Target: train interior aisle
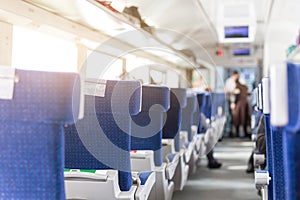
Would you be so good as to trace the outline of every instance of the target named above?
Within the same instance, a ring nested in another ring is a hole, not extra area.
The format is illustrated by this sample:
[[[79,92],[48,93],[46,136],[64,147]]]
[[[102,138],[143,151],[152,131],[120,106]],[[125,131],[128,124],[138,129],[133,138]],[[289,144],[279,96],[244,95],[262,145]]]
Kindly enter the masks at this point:
[[[191,175],[183,191],[177,192],[174,193],[174,200],[179,200],[184,199],[188,200],[199,199],[206,199],[213,200],[228,199],[259,200],[258,192],[254,185],[254,175],[245,173],[247,167],[247,163],[253,148],[253,143],[248,140],[242,139],[223,139],[221,143],[220,141],[215,148],[215,157],[223,163],[222,168],[217,170],[206,168],[207,162],[206,158],[202,158],[202,160],[196,174]]]
[[[300,200],[300,13],[300,0],[117,0],[0,0],[0,200],[192,200],[196,199],[205,200]]]

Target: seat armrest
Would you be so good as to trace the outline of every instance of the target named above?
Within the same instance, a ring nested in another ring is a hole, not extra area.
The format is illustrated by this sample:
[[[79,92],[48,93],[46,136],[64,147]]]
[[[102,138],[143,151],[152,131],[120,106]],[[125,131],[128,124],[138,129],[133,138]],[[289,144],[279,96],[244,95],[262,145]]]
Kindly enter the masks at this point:
[[[107,174],[107,170],[90,170],[89,172],[85,170],[71,169],[69,170],[65,170],[64,174],[65,180],[78,180],[83,181],[87,180],[94,181],[103,181],[103,182],[107,181],[108,176]]]
[[[153,187],[155,183],[155,172],[141,172],[137,173],[133,172],[133,176],[137,179],[139,180],[137,186],[137,190],[135,194],[135,200],[147,200]],[[142,174],[146,174],[147,177],[142,180],[141,181],[141,176]]]
[[[166,178],[169,180],[171,180],[173,177],[175,173],[177,166],[179,162],[180,157],[180,153],[177,153],[173,154],[168,154],[166,159],[167,163],[166,170]],[[168,158],[172,157],[172,159],[170,159]]]
[[[188,144],[188,145],[184,152],[184,159],[185,163],[188,163],[190,161],[194,148],[194,141],[193,141],[189,143]]]
[[[94,173],[88,172],[82,172],[79,170],[73,170],[73,172],[65,172],[65,177],[66,199],[87,199],[92,200],[101,198],[106,199],[119,199],[134,200],[134,195],[137,189],[137,186],[132,186],[129,191],[121,191],[119,187],[118,180],[118,171],[114,170],[98,170]],[[102,174],[106,174],[106,181],[105,179],[105,175]]]
[[[192,137],[194,137],[196,134],[197,136],[198,126],[194,125],[192,125],[191,129],[192,133]]]
[[[186,131],[180,131],[180,139],[182,146],[182,148],[184,148],[184,144],[188,142],[188,132]]]

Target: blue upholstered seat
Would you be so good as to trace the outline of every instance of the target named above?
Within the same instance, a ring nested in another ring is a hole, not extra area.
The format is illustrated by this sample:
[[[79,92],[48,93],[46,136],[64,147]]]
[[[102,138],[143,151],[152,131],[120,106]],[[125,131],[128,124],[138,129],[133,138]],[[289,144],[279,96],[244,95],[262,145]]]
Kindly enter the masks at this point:
[[[204,113],[206,104],[206,99],[207,101],[205,93],[197,93],[197,98],[199,113],[198,128],[197,133],[199,134],[203,133],[202,128],[200,117],[201,113]]]
[[[267,169],[271,178],[268,187],[268,199],[285,199],[284,180],[283,166],[283,162],[282,157],[283,157],[282,148],[282,130],[283,129],[271,126],[270,120],[269,105],[269,98],[267,98],[269,95],[269,78],[264,78],[261,85],[262,101],[265,124],[266,135],[267,153]]]
[[[200,114],[198,102],[197,95],[196,96],[196,108],[194,113],[193,114],[193,120],[192,125],[194,125],[198,127],[199,122],[199,118]]]
[[[212,94],[211,92],[211,102],[212,100],[211,109],[211,115],[215,117],[218,115],[218,108],[221,107],[223,108],[223,112],[224,112],[225,100],[225,94],[223,93],[217,93],[213,92]]]
[[[188,132],[188,141],[190,142],[193,140],[191,127],[193,123],[193,120],[194,114],[196,110],[197,104],[197,100],[195,95],[194,94],[187,96],[187,106],[183,108],[182,112],[181,129]]]
[[[63,170],[64,168],[64,152],[63,125],[67,123],[73,123],[77,120],[79,111],[80,84],[78,75],[71,73],[61,73],[15,70],[19,81],[15,83],[14,90],[14,96],[12,100],[0,100],[0,195],[0,199],[43,199],[47,200],[52,199],[65,199]]]
[[[270,116],[269,114],[265,114],[264,117],[265,128],[266,134],[266,144],[267,150],[266,148],[267,162],[267,168],[271,177],[273,177],[273,153],[272,136],[270,120]],[[269,183],[268,190],[269,188],[268,197],[271,199],[273,199],[273,184],[274,180],[272,178]]]
[[[152,171],[148,171],[146,172],[142,172],[139,174],[139,178],[141,182],[141,185],[145,185],[145,184],[147,181],[149,177],[152,173]]]
[[[92,169],[96,170],[101,169],[115,169],[119,171],[119,186],[122,191],[129,191],[132,185],[132,181],[130,161],[130,115],[137,115],[140,111],[140,106],[141,87],[139,82],[133,81],[106,81],[105,97],[85,95],[85,113],[84,118],[76,123],[76,125],[72,125],[65,128],[65,140],[66,144],[65,155],[65,167],[72,169]]]
[[[142,86],[142,109],[140,113],[132,117],[133,122],[131,131],[132,135],[131,140],[131,150],[154,150],[154,162],[156,166],[161,166],[163,161],[162,154],[162,138],[163,116],[163,112],[165,112],[169,109],[170,103],[170,89],[166,87],[148,86]]]
[[[211,119],[212,113],[212,100],[211,93],[206,92],[205,95],[205,102],[203,110],[203,113],[207,119]]]
[[[300,198],[300,136],[300,78],[300,65],[298,64],[288,63],[287,66],[288,90],[288,117],[289,121],[283,132],[283,150],[284,170],[285,182],[284,180],[286,194],[285,199],[290,200],[295,200]]]
[[[173,88],[171,89],[170,102],[170,108],[167,113],[167,116],[165,124],[163,128],[163,138],[168,139],[174,139],[175,141],[175,151],[179,152],[181,148],[180,142],[180,138],[179,133],[181,125],[182,110],[186,105],[186,89],[180,88]]]

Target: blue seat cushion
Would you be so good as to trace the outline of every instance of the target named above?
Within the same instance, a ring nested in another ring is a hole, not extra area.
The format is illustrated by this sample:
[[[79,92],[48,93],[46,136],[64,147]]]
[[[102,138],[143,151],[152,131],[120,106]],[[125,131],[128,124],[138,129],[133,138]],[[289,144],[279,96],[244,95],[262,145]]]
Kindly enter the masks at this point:
[[[149,177],[152,173],[152,171],[147,171],[139,173],[139,178],[141,182],[141,185],[145,185],[145,184],[147,181]]]
[[[188,148],[190,143],[188,142],[185,143],[185,148]]]
[[[176,155],[176,153],[171,153],[167,155],[167,157],[170,163],[171,162],[174,160],[174,159]]]

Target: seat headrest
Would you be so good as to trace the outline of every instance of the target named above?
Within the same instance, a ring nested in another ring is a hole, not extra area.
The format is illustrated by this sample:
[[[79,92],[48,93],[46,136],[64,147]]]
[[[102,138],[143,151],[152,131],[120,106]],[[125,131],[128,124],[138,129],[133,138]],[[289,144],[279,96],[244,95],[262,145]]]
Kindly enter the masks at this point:
[[[171,105],[170,106],[175,108],[179,107],[177,108],[182,108],[186,107],[187,103],[187,99],[186,98],[187,92],[185,88],[171,88],[171,92],[170,101]]]
[[[106,83],[101,82],[102,86],[104,83],[105,91],[103,96],[95,96],[95,104],[97,108],[96,111],[98,113],[127,113],[131,115],[137,115],[141,110],[141,86],[140,82],[136,81],[122,81],[108,80],[104,82]],[[95,89],[98,83],[97,80],[88,80],[90,84],[95,84]],[[90,94],[86,96],[91,96]]]
[[[142,86],[142,111],[149,111],[152,106],[156,104],[160,105],[163,107],[163,111],[165,112],[169,109],[170,105],[170,90],[168,87],[158,86]]]
[[[0,120],[30,121],[49,123],[74,123],[78,118],[79,113],[80,91],[80,79],[78,74],[72,73],[50,72],[46,72],[22,70],[16,70],[15,74],[18,80],[14,85],[14,90],[13,99],[5,100],[0,98]]]

